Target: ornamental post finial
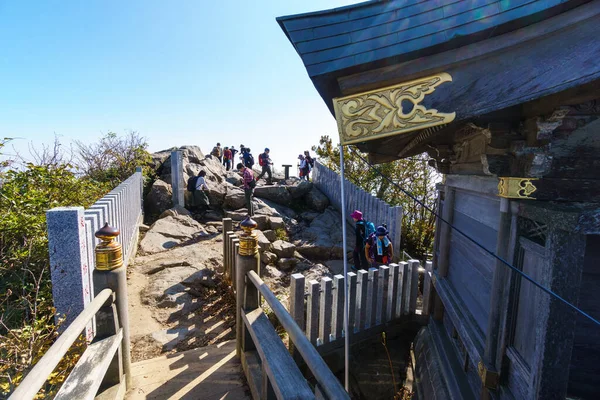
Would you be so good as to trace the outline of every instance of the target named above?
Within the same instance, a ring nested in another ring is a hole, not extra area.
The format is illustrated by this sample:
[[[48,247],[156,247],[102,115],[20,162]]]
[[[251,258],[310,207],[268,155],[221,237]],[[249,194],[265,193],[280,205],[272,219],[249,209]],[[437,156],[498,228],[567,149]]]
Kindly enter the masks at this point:
[[[115,240],[120,233],[118,229],[110,227],[107,222],[106,224],[94,234],[94,235],[102,241],[95,247],[96,263],[95,268],[98,270],[112,270],[123,266],[122,245]]]

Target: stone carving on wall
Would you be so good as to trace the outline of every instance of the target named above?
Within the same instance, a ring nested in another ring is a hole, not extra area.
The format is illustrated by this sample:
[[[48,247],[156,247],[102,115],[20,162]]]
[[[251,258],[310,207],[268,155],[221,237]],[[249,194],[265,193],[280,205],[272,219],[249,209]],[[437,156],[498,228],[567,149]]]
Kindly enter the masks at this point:
[[[449,123],[455,119],[456,113],[442,113],[434,109],[428,109],[420,104],[427,95],[433,93],[440,84],[452,81],[452,77],[446,72],[384,88],[335,99],[334,104],[341,144],[352,144],[414,131]]]

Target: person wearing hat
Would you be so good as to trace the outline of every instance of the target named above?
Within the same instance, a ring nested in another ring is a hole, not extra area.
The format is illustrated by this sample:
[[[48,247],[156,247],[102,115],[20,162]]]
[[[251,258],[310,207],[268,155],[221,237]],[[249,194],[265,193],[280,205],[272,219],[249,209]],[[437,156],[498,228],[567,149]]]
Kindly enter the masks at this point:
[[[365,255],[369,264],[373,267],[376,267],[380,265],[387,265],[392,261],[393,255],[393,249],[391,241],[388,236],[388,232],[385,225],[377,227],[376,232],[370,235],[365,246]]]
[[[267,185],[272,185],[272,173],[271,168],[272,162],[269,155],[270,151],[270,148],[265,148],[264,153],[259,154],[259,164],[262,168],[262,172],[256,179],[257,181],[263,177],[266,173],[268,176],[266,180]]]
[[[300,179],[303,179],[308,180],[309,169],[308,164],[304,156],[305,155],[300,154],[298,157],[299,161],[300,159],[299,166],[299,173]]]
[[[369,265],[366,258],[364,249],[365,245],[366,233],[366,228],[362,213],[358,210],[356,210],[350,215],[354,220],[356,224],[355,229],[356,239],[353,254],[354,265],[357,270],[361,269],[366,270],[368,269]]]

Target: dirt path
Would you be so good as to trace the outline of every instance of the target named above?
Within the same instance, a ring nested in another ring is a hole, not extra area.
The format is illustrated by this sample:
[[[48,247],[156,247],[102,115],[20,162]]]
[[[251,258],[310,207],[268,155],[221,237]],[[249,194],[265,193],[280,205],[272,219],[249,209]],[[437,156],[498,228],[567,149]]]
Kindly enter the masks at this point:
[[[222,280],[222,240],[220,234],[215,234],[212,238],[183,246],[175,247],[167,251],[151,255],[138,256],[129,268],[128,283],[129,310],[132,347],[132,358],[134,362],[172,353],[223,342],[236,336],[233,328],[235,321],[233,297],[227,286]]]

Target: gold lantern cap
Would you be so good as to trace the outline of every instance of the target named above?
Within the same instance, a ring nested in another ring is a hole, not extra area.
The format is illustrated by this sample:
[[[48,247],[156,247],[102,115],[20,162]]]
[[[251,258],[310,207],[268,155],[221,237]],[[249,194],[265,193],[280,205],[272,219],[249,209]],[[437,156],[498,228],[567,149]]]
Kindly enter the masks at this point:
[[[115,239],[121,232],[117,229],[109,226],[107,222],[102,228],[95,232],[95,236],[102,241],[95,247],[96,268],[98,270],[103,270],[107,271],[122,267],[123,265],[123,261],[122,246]]]

